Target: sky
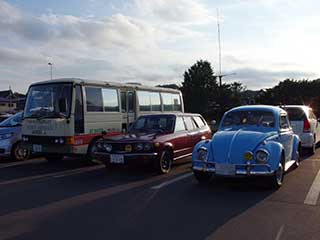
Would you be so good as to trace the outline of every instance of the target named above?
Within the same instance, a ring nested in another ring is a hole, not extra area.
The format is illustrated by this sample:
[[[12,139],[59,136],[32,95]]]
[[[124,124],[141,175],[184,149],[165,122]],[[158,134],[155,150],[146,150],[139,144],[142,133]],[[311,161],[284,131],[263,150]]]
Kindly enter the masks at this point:
[[[218,54],[217,9],[219,9],[220,15],[222,54],[222,72],[227,74],[235,73],[222,79],[227,83],[239,81],[249,89],[270,88],[286,78],[303,79],[314,79],[320,76],[319,56],[320,28],[319,1],[303,0],[157,0],[57,0],[53,1],[33,0],[0,0],[0,89],[8,89],[9,84],[14,91],[26,92],[30,83],[50,79],[49,62],[53,63],[53,78],[73,77],[118,82],[139,82],[153,86],[159,84],[181,84],[184,72],[199,59],[210,61],[214,70],[218,72]]]

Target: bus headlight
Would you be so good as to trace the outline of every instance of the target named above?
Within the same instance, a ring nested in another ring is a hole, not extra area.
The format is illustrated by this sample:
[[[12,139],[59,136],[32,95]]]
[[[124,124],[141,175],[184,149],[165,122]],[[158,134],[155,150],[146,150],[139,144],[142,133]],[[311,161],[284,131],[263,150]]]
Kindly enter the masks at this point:
[[[208,153],[207,149],[202,147],[202,148],[199,149],[197,153],[197,159],[202,161],[206,161],[208,157]]]
[[[259,163],[265,163],[267,162],[269,157],[269,153],[265,150],[258,150],[256,153],[256,161]]]
[[[104,149],[108,152],[111,152],[112,150],[112,145],[110,144],[104,143],[106,144],[103,144]]]

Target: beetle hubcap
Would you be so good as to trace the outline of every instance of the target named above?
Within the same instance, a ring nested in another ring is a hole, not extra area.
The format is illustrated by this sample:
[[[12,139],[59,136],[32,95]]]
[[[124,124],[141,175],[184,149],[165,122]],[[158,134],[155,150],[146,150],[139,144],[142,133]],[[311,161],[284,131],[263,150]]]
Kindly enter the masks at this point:
[[[276,172],[276,179],[278,184],[281,185],[283,177],[283,168],[282,164],[279,164],[279,166]]]

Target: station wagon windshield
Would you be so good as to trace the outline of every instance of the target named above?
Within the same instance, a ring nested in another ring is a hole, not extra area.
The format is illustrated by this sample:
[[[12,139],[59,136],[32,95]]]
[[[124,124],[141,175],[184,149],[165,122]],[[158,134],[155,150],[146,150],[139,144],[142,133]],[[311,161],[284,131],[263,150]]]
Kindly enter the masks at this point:
[[[24,116],[27,118],[39,118],[68,117],[70,113],[71,99],[72,83],[68,84],[53,84],[39,85],[31,86],[28,94]],[[66,110],[60,111],[59,106],[59,99],[65,99],[67,104]]]
[[[267,127],[274,128],[275,125],[274,116],[272,112],[264,111],[233,111],[229,113],[225,116],[225,117],[222,124],[222,127],[241,126],[248,126]]]
[[[130,132],[165,132],[172,131],[174,126],[175,118],[174,116],[159,116],[156,115],[152,116],[145,116],[141,117],[135,121],[130,130]]]

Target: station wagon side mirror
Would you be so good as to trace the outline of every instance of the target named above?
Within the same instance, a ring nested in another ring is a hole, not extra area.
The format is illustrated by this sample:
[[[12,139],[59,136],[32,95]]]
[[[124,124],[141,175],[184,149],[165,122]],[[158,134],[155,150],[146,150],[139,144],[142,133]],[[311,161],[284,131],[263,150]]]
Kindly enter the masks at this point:
[[[63,112],[67,112],[67,99],[65,98],[60,98],[58,104],[59,104],[59,108],[60,112],[65,113]]]
[[[215,126],[216,124],[216,120],[212,120],[211,123],[212,126]]]

